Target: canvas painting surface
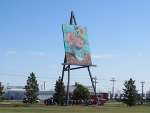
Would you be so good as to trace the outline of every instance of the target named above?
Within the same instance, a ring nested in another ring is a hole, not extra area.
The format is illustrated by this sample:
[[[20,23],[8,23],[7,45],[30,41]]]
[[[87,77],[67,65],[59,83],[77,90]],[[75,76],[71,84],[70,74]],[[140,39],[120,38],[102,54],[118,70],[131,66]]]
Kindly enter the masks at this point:
[[[88,37],[86,28],[81,26],[73,25],[64,24],[62,27],[63,30],[64,40],[65,53],[67,62],[66,62],[67,64],[80,65],[90,65],[92,64],[91,59],[91,57],[89,47]]]

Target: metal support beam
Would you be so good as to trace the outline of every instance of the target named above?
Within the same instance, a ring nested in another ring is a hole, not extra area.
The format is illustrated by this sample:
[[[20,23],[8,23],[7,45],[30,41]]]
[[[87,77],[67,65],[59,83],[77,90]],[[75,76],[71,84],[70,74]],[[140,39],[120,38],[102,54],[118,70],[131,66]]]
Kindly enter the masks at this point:
[[[63,65],[62,75],[61,80],[62,83],[64,76],[64,71],[65,73],[64,69],[65,71],[65,65]]]
[[[62,73],[61,82],[63,81],[64,77],[64,71],[66,67],[66,65],[64,64],[63,67]],[[67,59],[66,61],[66,56],[65,54],[64,63],[65,63],[66,63]]]
[[[83,68],[87,68],[87,66],[84,66],[80,67],[70,68],[70,70],[73,70]],[[65,69],[65,71],[68,71],[68,65]]]
[[[67,88],[66,101],[66,105],[69,105],[69,92],[70,80],[70,65],[68,65],[68,79]]]
[[[74,24],[77,25],[77,24],[74,13],[73,12],[72,10],[71,12],[70,23],[68,23],[72,25],[73,23],[74,20]]]
[[[97,104],[100,104],[98,96],[96,94],[96,86],[95,88],[94,83],[92,75],[90,69],[89,65],[88,67],[88,69],[89,75],[91,80],[92,86],[94,90],[95,97],[97,98]]]

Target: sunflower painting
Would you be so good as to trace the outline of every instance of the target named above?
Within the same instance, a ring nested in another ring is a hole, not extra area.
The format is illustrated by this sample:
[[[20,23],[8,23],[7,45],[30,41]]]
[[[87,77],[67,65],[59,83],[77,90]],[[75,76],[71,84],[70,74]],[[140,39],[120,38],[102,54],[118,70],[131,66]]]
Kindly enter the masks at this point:
[[[91,59],[91,57],[89,49],[89,45],[87,32],[86,28],[85,28],[81,26],[73,25],[63,24],[62,28],[64,37],[64,41],[65,53],[67,62],[66,62],[67,64],[76,65],[90,65],[92,64]]]

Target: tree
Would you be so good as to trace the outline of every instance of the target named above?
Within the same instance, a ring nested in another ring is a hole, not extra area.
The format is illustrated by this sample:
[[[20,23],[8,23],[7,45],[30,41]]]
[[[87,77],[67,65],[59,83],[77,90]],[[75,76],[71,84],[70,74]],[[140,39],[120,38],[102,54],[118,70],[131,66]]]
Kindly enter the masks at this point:
[[[150,102],[150,89],[148,92],[147,90],[146,97],[146,102]]]
[[[87,88],[84,86],[78,83],[75,83],[76,88],[74,89],[72,98],[75,100],[84,100],[85,101],[89,99],[90,93],[88,89],[89,88]]]
[[[4,92],[4,88],[1,82],[0,83],[0,100],[2,100]]]
[[[31,104],[39,102],[37,101],[38,99],[38,94],[39,90],[38,85],[35,74],[32,72],[29,77],[28,77],[26,86],[25,87],[26,92],[25,95],[26,96],[24,100],[25,103],[30,103]]]
[[[59,105],[64,105],[65,89],[65,87],[63,82],[60,76],[59,78],[56,82],[55,87],[55,94],[53,95],[54,99],[55,102]]]
[[[123,89],[123,93],[124,91],[123,95],[124,97],[123,102],[129,106],[132,106],[136,104],[137,98],[137,94],[138,96],[135,84],[135,81],[131,79],[133,78],[130,78],[129,81],[125,81],[124,85],[125,87],[125,89]]]

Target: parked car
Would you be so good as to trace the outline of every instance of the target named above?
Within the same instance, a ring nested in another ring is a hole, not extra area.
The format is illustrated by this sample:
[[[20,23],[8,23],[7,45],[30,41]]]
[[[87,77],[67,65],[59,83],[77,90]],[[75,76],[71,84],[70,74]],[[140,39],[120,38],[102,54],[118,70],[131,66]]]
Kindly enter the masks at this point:
[[[55,105],[57,103],[55,103],[53,98],[49,98],[49,99],[44,100],[44,104],[47,105]]]

